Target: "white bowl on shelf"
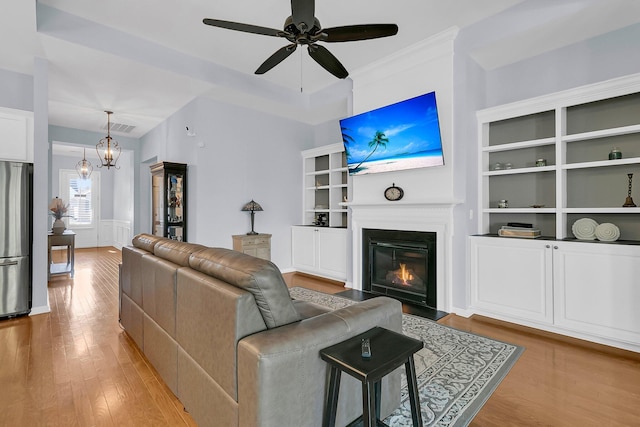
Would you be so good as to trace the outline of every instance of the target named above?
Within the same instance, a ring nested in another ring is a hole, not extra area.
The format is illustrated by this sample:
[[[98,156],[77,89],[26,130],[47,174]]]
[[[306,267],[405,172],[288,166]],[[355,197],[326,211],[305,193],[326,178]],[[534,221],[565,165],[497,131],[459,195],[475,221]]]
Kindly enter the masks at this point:
[[[594,220],[590,218],[581,218],[574,222],[572,226],[572,232],[577,239],[582,240],[596,240],[596,234],[595,234],[598,223]]]
[[[620,236],[620,232],[618,227],[611,223],[602,223],[597,226],[595,230],[595,235],[598,240],[608,242],[614,241],[618,240]]]

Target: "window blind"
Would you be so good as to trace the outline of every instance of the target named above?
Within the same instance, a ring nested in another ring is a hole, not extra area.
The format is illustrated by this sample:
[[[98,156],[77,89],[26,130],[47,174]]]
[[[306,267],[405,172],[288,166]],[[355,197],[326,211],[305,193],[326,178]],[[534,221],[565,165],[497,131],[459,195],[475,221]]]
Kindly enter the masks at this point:
[[[91,178],[86,179],[72,178],[69,181],[69,205],[68,214],[70,215],[69,220],[69,225],[84,226],[90,226],[93,222],[93,213],[91,183]]]

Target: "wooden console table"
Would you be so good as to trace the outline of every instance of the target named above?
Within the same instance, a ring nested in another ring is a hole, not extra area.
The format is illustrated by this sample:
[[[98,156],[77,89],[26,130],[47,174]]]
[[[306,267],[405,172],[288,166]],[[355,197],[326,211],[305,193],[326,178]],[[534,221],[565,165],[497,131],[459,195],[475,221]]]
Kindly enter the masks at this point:
[[[48,233],[48,280],[54,275],[69,274],[73,279],[74,272],[75,232],[66,229],[63,234],[59,235],[51,232]],[[52,259],[52,248],[56,246],[66,246],[67,250],[67,254],[66,263],[54,263]]]

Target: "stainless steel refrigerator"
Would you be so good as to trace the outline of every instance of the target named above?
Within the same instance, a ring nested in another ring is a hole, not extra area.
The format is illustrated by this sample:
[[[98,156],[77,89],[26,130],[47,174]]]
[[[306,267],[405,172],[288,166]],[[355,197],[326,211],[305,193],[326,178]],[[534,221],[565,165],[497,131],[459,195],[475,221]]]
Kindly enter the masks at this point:
[[[31,271],[32,235],[32,177],[33,165],[26,163],[0,161],[0,319],[29,313],[31,309],[32,284]]]

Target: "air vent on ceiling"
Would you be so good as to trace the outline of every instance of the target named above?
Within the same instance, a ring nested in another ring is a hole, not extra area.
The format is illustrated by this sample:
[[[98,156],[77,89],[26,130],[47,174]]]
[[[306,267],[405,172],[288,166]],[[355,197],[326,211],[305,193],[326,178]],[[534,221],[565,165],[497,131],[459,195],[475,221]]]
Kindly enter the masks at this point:
[[[133,131],[133,130],[137,127],[133,125],[129,125],[118,123],[111,123],[110,130],[110,131],[122,133],[129,133]],[[102,128],[103,130],[107,130],[107,125],[105,124]]]

